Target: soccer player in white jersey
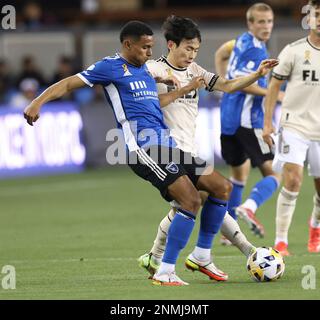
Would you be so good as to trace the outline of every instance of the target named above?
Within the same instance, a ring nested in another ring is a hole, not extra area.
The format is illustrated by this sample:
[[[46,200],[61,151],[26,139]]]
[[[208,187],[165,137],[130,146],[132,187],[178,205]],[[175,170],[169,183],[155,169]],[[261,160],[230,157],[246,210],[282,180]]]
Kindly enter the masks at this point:
[[[307,160],[309,167],[309,174],[313,177],[316,191],[313,200],[314,205],[309,222],[309,232],[308,251],[319,253],[320,249],[320,111],[319,107],[320,99],[320,0],[313,0],[308,2],[311,9],[308,18],[308,23],[311,29],[308,36],[286,46],[279,55],[280,64],[274,69],[265,102],[266,111],[263,136],[266,142],[271,145],[273,143],[270,135],[274,130],[272,123],[272,117],[277,95],[283,82],[288,81],[282,108],[279,134],[276,139],[276,152],[272,167],[283,174],[283,186],[278,196],[276,214],[276,232],[275,247],[284,255],[289,255],[288,246],[288,232],[296,205],[296,201],[302,184],[304,161]]]
[[[164,115],[164,120],[170,129],[170,133],[178,144],[179,148],[185,152],[190,153],[196,157],[198,153],[195,141],[196,120],[198,112],[198,105],[199,97],[197,88],[201,85],[196,85],[203,79],[208,91],[213,91],[213,87],[218,76],[200,67],[194,60],[200,47],[200,32],[197,26],[192,20],[174,16],[170,16],[164,23],[163,27],[169,51],[167,56],[163,56],[156,61],[152,60],[147,62],[148,69],[155,78],[167,78],[171,75],[178,80],[181,86],[180,90],[172,91],[173,88],[162,83],[157,84],[162,111]],[[149,253],[144,254],[138,260],[141,266],[148,270],[151,275],[157,270],[164,252],[168,230],[175,213],[174,203],[168,214],[160,223],[154,244]],[[202,254],[198,247],[187,258],[185,264],[189,269],[199,271],[218,281],[224,281],[228,279],[227,274],[216,268],[212,260]],[[227,213],[224,218],[221,230],[226,238],[233,242],[247,257],[254,248],[241,231],[236,221]],[[206,199],[207,195],[202,192],[202,197],[203,203]]]

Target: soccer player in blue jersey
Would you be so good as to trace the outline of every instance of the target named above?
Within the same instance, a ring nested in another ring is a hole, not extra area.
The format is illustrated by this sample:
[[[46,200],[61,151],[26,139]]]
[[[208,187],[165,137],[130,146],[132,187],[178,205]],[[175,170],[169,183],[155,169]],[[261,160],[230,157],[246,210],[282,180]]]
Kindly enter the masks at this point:
[[[268,145],[263,141],[262,134],[264,113],[263,100],[267,90],[267,77],[261,77],[256,83],[238,92],[224,94],[221,103],[221,143],[222,155],[227,164],[231,166],[231,180],[233,184],[233,189],[229,201],[229,212],[236,220],[238,215],[245,220],[256,235],[264,237],[264,227],[258,220],[255,215],[256,210],[276,191],[280,181],[280,175],[275,173],[272,168],[273,155]],[[227,70],[227,78],[232,79],[246,75],[257,69],[262,61],[269,56],[266,45],[272,33],[274,15],[270,6],[263,3],[257,3],[250,7],[247,12],[248,31],[239,36],[235,41],[227,42],[216,51],[216,67],[218,71],[223,72],[221,69],[224,64],[224,60],[230,57]],[[251,166],[260,168],[263,178],[252,189],[248,198],[241,206],[243,189],[249,174],[251,160]],[[279,99],[280,101],[284,93],[280,92]]]
[[[174,137],[178,148],[186,153],[191,153],[194,157],[198,155],[197,145],[195,139],[196,124],[198,112],[199,92],[193,84],[202,78],[207,85],[217,78],[215,74],[204,69],[195,61],[197,54],[201,47],[201,33],[197,24],[188,18],[171,15],[163,22],[162,29],[167,42],[168,54],[156,60],[148,60],[147,66],[153,77],[167,78],[170,74],[179,81],[181,88],[174,91],[171,85],[161,83],[157,84],[160,102],[165,122],[170,129],[170,133]],[[169,228],[175,213],[175,203],[171,203],[171,208],[167,215],[162,219],[158,227],[158,231],[152,247],[149,251],[138,258],[139,265],[148,271],[152,275],[156,272],[161,262],[165,248]],[[198,242],[194,249],[186,258],[185,264],[188,269],[201,272],[213,280],[222,281],[228,280],[228,275],[216,267],[209,250],[204,251]],[[221,233],[247,257],[256,249],[246,238],[236,221],[227,213],[221,226]],[[207,194],[201,191],[200,193],[203,203],[207,202]],[[207,215],[208,207],[204,206],[200,214]],[[207,90],[211,92],[209,84]]]
[[[213,168],[176,148],[176,143],[170,135],[167,127],[164,123],[157,92],[156,82],[147,69],[145,62],[151,57],[153,42],[153,33],[150,27],[140,21],[130,21],[122,29],[120,35],[122,46],[121,52],[111,57],[107,57],[97,62],[81,73],[67,78],[51,86],[38,97],[25,109],[24,114],[28,124],[32,125],[39,117],[40,109],[44,103],[60,97],[67,93],[84,86],[102,85],[107,99],[113,109],[118,125],[122,130],[127,147],[128,165],[137,175],[153,184],[167,201],[176,201],[180,205],[169,228],[166,247],[161,264],[157,272],[153,277],[153,283],[160,285],[180,286],[188,284],[176,276],[175,269],[176,261],[180,252],[186,245],[193,229],[196,217],[201,201],[198,190],[206,191],[209,195],[205,205],[207,209],[207,214],[201,216],[199,241],[204,252],[210,250],[214,235],[219,229],[226,212],[227,202],[232,187],[229,181],[213,170]],[[232,80],[216,77],[212,83],[215,89],[230,92],[241,89],[253,83],[266,74],[278,64],[277,60],[269,59],[263,61],[257,71],[247,76]]]

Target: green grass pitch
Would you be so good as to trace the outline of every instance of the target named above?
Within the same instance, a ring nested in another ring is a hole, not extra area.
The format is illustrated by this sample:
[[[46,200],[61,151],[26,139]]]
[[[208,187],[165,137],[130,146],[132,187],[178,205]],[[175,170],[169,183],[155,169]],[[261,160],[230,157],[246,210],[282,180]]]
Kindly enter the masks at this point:
[[[144,271],[138,267],[136,258],[150,249],[159,222],[168,210],[168,205],[152,186],[135,176],[131,171],[122,169],[88,171],[82,174],[7,180],[0,181],[0,270],[6,265],[13,265],[16,270],[16,290],[5,290],[0,285],[0,299],[211,299],[320,299],[320,254],[311,254],[307,252],[308,227],[307,223],[312,207],[313,181],[306,175],[293,220],[289,236],[291,250],[294,256],[286,258],[286,269],[284,277],[278,281],[270,283],[254,283],[246,272],[246,258],[234,247],[222,247],[216,238],[213,250],[216,264],[229,275],[229,281],[224,283],[213,282],[200,273],[192,273],[184,268],[184,259],[195,244],[198,227],[198,222],[187,247],[182,252],[177,264],[177,272],[190,286],[173,288],[153,286]],[[258,216],[265,225],[267,234],[264,239],[255,238],[244,224],[240,222],[242,229],[256,246],[272,246],[274,237],[276,195],[258,211]],[[316,289],[303,290],[302,283],[304,275],[301,268],[306,265],[312,265],[316,271]],[[246,192],[259,177],[259,172],[252,171]],[[6,274],[0,272],[0,282]],[[226,176],[227,171],[222,169]]]

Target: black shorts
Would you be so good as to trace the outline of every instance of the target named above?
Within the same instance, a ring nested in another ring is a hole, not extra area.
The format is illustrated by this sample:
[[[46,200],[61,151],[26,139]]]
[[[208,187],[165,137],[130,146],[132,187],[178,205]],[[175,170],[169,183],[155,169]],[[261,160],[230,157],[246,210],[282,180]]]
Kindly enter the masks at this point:
[[[268,160],[272,160],[274,156],[269,147],[264,141],[262,137],[262,129],[254,129],[239,127],[234,135],[229,135],[221,134],[220,138],[221,140],[221,144],[222,156],[228,165],[235,166],[240,166],[249,158],[251,162],[252,167],[258,167]]]
[[[138,176],[148,181],[159,190],[163,198],[169,202],[173,200],[168,193],[168,186],[170,185],[181,176],[187,175],[196,187],[197,182],[207,165],[205,161],[181,150],[176,148],[171,148],[163,146],[151,146],[148,150],[141,149],[128,153],[128,165]]]

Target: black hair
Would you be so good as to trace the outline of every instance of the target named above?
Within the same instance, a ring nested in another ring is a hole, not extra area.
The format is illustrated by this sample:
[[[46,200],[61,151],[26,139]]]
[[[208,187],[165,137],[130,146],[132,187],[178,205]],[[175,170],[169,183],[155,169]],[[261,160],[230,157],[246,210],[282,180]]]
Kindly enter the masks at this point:
[[[167,41],[171,40],[176,43],[178,47],[183,39],[191,40],[192,39],[198,38],[199,42],[201,42],[201,34],[198,25],[192,20],[188,18],[178,17],[180,16],[170,15],[165,21],[162,26],[163,31],[165,37]]]
[[[315,7],[320,6],[320,0],[309,0],[309,3],[308,4]]]
[[[129,22],[125,24],[121,30],[120,34],[120,38],[121,44],[126,38],[130,37],[135,38],[137,41],[141,36],[146,35],[150,36],[154,34],[150,26],[140,21],[129,21]]]

